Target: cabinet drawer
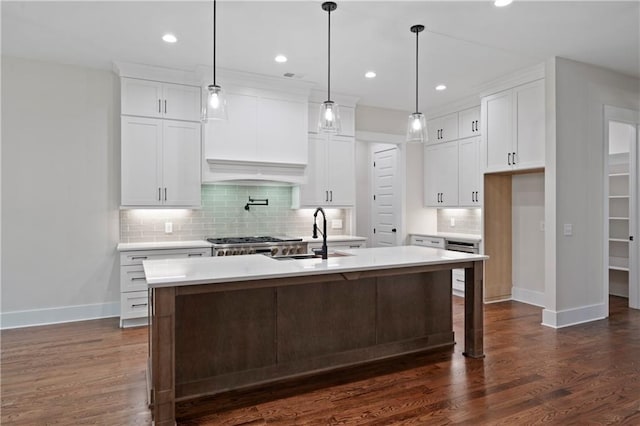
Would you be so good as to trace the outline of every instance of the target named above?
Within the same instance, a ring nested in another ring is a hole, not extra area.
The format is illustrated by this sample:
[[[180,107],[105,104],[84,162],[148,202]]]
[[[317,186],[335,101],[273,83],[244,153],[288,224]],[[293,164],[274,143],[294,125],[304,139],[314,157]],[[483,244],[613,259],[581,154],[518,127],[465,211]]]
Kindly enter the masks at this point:
[[[142,265],[143,260],[151,260],[177,258],[200,257],[204,257],[211,256],[211,248],[195,248],[191,249],[179,249],[157,250],[135,251],[122,252],[120,255],[120,266],[129,265]]]
[[[410,239],[410,245],[414,245],[427,247],[440,248],[444,249],[445,245],[445,241],[444,238],[429,236],[418,236],[412,235]]]
[[[125,266],[121,266],[120,283],[121,292],[143,291],[147,291],[147,284],[144,272],[142,265],[127,265]]]
[[[134,291],[136,292],[121,293],[121,319],[125,319],[145,317],[148,315],[148,291]]]

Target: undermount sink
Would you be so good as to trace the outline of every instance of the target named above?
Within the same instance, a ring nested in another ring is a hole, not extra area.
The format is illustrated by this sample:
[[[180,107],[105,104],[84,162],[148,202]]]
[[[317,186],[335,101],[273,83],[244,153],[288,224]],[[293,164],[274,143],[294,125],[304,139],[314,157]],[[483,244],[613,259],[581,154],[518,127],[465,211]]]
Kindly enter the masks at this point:
[[[293,254],[291,255],[270,256],[272,259],[279,260],[294,260],[307,259],[322,258],[322,256],[318,254]],[[329,258],[339,257],[343,257],[354,256],[351,254],[343,253],[339,252],[328,253]]]

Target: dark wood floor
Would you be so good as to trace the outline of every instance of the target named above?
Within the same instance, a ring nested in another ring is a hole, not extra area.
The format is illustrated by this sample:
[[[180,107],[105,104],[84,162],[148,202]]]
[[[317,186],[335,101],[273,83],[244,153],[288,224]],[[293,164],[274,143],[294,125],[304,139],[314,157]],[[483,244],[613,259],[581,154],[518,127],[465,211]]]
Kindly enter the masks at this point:
[[[456,298],[454,312],[458,345],[451,351],[405,357],[293,382],[180,403],[177,410],[179,425],[294,424],[381,424],[498,424],[511,425],[544,423],[555,424],[640,424],[640,312],[626,308],[626,299],[611,297],[611,317],[605,320],[559,330],[540,326],[541,309],[515,302],[485,305],[485,360],[475,360],[462,357],[462,301]],[[3,331],[1,369],[2,425],[85,424],[116,425],[150,424],[150,414],[145,405],[145,365],[147,354],[147,328],[120,330],[116,318],[60,325]]]

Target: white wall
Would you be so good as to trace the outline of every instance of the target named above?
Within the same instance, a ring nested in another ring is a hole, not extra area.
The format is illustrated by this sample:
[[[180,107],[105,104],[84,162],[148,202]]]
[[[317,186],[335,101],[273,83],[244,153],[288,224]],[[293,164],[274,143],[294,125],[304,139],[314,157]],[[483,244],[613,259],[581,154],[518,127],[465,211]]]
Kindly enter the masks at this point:
[[[640,80],[586,64],[560,58],[555,58],[547,63],[547,95],[552,97],[547,101],[555,101],[555,107],[547,110],[547,132],[545,204],[547,208],[545,242],[547,282],[543,323],[551,326],[558,327],[593,320],[607,316],[608,302],[605,298],[603,274],[605,266],[603,260],[604,240],[604,129],[603,114],[604,104],[637,110],[640,106]],[[573,236],[563,236],[563,224],[573,224]]]
[[[513,280],[512,299],[539,306],[544,306],[544,296],[545,286],[544,277],[545,260],[544,251],[544,231],[540,228],[544,220],[545,209],[544,204],[544,173],[532,173],[512,176],[512,274]]]
[[[119,266],[115,248],[118,241],[118,216],[120,177],[119,156],[119,86],[117,78],[109,72],[43,62],[2,57],[2,235],[2,327],[7,327],[119,315]]]

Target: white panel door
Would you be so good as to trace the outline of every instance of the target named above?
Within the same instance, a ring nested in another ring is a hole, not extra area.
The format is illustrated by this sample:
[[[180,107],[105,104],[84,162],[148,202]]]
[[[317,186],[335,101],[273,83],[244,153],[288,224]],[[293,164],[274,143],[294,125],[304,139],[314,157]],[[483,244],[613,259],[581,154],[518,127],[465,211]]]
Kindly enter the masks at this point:
[[[481,179],[480,166],[480,138],[477,137],[459,141],[459,206],[477,206],[481,205],[482,195],[480,191],[480,183]]]
[[[307,123],[307,103],[303,102],[264,98],[259,98],[257,110],[261,112],[257,118],[258,129],[257,148],[258,155],[262,161],[278,163],[286,163],[307,164],[307,141],[306,137]]]
[[[373,247],[395,246],[398,244],[397,237],[397,229],[399,225],[399,206],[397,194],[398,192],[396,176],[397,174],[397,148],[374,153],[374,189],[373,212],[373,225],[374,229],[373,240]]]
[[[131,115],[149,117],[162,117],[162,83],[153,81],[128,78],[121,78],[121,115]]]
[[[480,135],[480,107],[474,107],[458,112],[458,136],[460,139],[475,136]]]
[[[173,206],[197,206],[201,204],[200,145],[200,123],[164,120],[163,127],[163,204]]]
[[[164,118],[177,120],[200,121],[202,113],[201,90],[199,87],[175,84],[163,83],[163,95],[162,110]]]
[[[512,91],[508,90],[487,97],[482,99],[482,107],[484,110],[482,116],[483,137],[485,141],[486,151],[486,172],[507,171],[512,170],[511,159],[513,154],[512,141],[514,136],[513,127],[513,104]]]
[[[330,137],[329,141],[326,166],[327,186],[329,193],[329,205],[342,206],[351,206],[355,205],[355,142],[353,138],[339,137]]]
[[[162,204],[161,164],[162,132],[162,120],[138,117],[121,116],[121,205],[126,206],[153,206]]]
[[[545,159],[545,106],[544,79],[514,88],[514,105],[516,109],[514,113],[517,118],[516,122],[515,139],[517,146],[512,150],[516,153],[515,162],[516,169],[527,169],[540,167],[544,167]]]

